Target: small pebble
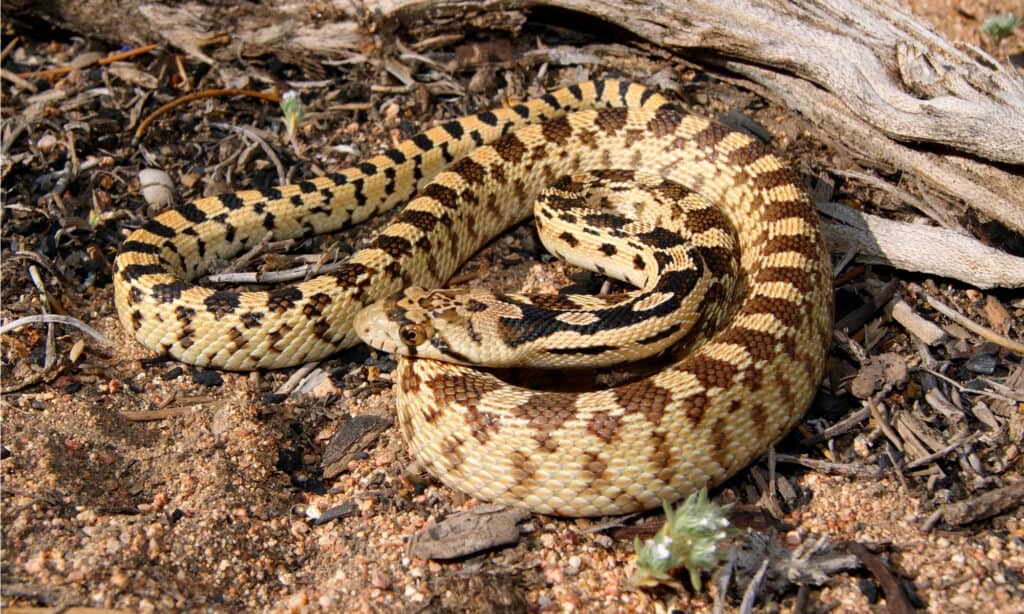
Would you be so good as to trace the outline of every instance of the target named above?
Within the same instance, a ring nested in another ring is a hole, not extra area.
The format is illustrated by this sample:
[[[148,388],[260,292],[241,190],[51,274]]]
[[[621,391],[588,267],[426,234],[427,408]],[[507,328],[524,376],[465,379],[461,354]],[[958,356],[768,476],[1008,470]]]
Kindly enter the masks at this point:
[[[36,146],[40,152],[46,154],[53,150],[56,146],[58,142],[55,136],[49,133],[47,133],[38,139]]]
[[[995,370],[999,362],[998,358],[995,354],[989,353],[980,353],[971,357],[965,364],[965,368],[969,371],[980,374],[991,375]]]
[[[174,203],[174,182],[164,170],[148,168],[140,170],[139,175],[141,193],[145,201],[152,206],[162,208]]]
[[[569,557],[566,573],[570,575],[575,575],[579,573],[581,566],[581,558],[577,555],[573,555]]]
[[[224,383],[223,377],[216,371],[203,369],[196,369],[193,373],[193,381],[194,383],[209,387],[217,387],[223,385]]]
[[[862,579],[858,581],[858,587],[864,595],[867,600],[870,604],[874,604],[878,602],[880,595],[878,586],[872,581],[868,579]]]
[[[185,370],[180,366],[176,366],[161,374],[161,379],[167,381],[175,379],[181,375]]]

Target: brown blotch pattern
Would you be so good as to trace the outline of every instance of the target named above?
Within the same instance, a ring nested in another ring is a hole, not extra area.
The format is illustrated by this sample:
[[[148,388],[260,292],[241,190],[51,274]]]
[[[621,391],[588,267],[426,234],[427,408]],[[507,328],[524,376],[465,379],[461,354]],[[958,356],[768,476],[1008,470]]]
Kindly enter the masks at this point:
[[[422,384],[422,380],[413,366],[413,361],[406,361],[402,363],[405,367],[402,371],[399,380],[403,393],[408,394],[414,394],[418,392]]]
[[[485,167],[471,158],[463,158],[450,170],[459,175],[468,185],[472,186],[482,183],[485,179],[488,173]]]
[[[745,167],[751,163],[765,156],[768,151],[766,146],[752,137],[746,137],[749,139],[747,143],[729,152],[725,161],[729,164],[740,168]]]
[[[268,292],[267,303],[267,308],[272,312],[279,313],[290,310],[295,306],[297,302],[303,298],[303,293],[298,287],[290,286]]]
[[[463,465],[465,461],[465,454],[462,448],[466,442],[456,434],[452,433],[443,439],[440,451],[443,457],[449,461],[453,467],[459,467]]]
[[[710,390],[716,388],[725,388],[732,384],[733,378],[737,371],[737,367],[731,363],[708,356],[703,356],[701,360],[693,362],[689,369],[690,373],[696,377],[697,379],[706,390]]]
[[[432,213],[427,211],[410,209],[406,209],[396,217],[396,221],[409,224],[426,233],[430,233],[441,220]]]
[[[472,379],[445,375],[427,382],[428,388],[432,391],[436,404],[443,407],[448,407],[452,405],[458,405],[475,412],[484,395],[501,387],[497,382],[476,378]]]
[[[507,162],[512,163],[516,163],[525,156],[527,149],[520,139],[516,137],[514,133],[510,133],[497,141],[492,147],[501,158]]]
[[[766,222],[773,222],[784,219],[791,218],[803,219],[807,226],[815,229],[819,223],[814,209],[805,198],[799,198],[795,200],[774,201],[766,208],[765,215]]]
[[[727,430],[727,426],[729,419],[726,415],[715,419],[709,430],[709,440],[712,458],[718,466],[724,469],[734,466],[733,458]]]
[[[705,394],[701,393],[686,397],[682,402],[685,409],[685,414],[695,429],[700,426],[704,418],[708,403],[708,398]]]
[[[778,342],[775,336],[769,333],[738,326],[731,326],[716,338],[716,342],[727,344],[735,344],[743,347],[752,357],[756,361],[768,360],[775,355]]]
[[[603,479],[608,463],[596,454],[592,453],[582,453],[580,460],[582,468],[592,479],[597,480]]]
[[[622,423],[623,415],[613,415],[607,411],[599,411],[593,413],[587,425],[587,430],[607,444],[614,440],[618,433]]]
[[[565,116],[542,123],[542,132],[547,140],[560,145],[564,145],[573,133],[572,128],[569,123]]]
[[[220,291],[211,295],[204,300],[205,305],[208,311],[218,320],[228,315],[233,314],[240,304],[240,293],[236,291]]]
[[[598,129],[610,134],[614,134],[618,132],[626,125],[627,119],[627,114],[621,109],[607,108],[597,110],[595,123]]]
[[[647,421],[654,425],[660,424],[666,408],[671,399],[672,393],[648,380],[641,380],[613,389],[617,404],[625,409],[627,413],[641,413]]]
[[[764,255],[786,252],[795,252],[813,261],[819,252],[819,248],[816,236],[798,235],[788,235],[776,237],[768,241],[764,249]]]
[[[375,242],[375,246],[388,254],[392,258],[397,261],[411,254],[413,250],[413,245],[407,238],[390,235],[380,235]]]
[[[789,184],[796,185],[796,177],[793,171],[789,167],[781,166],[772,170],[762,171],[751,177],[751,186],[757,189],[769,189]]]
[[[546,309],[555,310],[571,310],[579,307],[569,296],[560,294],[539,294],[531,297],[531,303],[536,306]]]
[[[754,279],[758,283],[785,282],[793,286],[802,293],[806,293],[810,288],[813,281],[806,271],[800,268],[780,267],[771,267],[760,270]]]
[[[529,427],[536,432],[535,438],[543,449],[552,450],[558,446],[558,441],[549,436],[554,432],[561,428],[565,422],[576,415],[575,400],[575,395],[568,393],[546,392],[548,393],[534,392],[520,405],[512,408],[511,413],[516,417],[527,421]]]
[[[357,286],[366,278],[370,276],[370,269],[366,266],[359,263],[347,262],[341,264],[338,269],[331,274],[341,287],[347,288]]]
[[[741,311],[744,314],[751,314],[764,313],[772,315],[788,328],[792,327],[799,319],[800,315],[800,309],[791,302],[784,299],[774,298],[759,295],[749,298],[745,303]]]
[[[312,328],[313,334],[320,339],[327,342],[332,342],[333,337],[330,324],[326,320],[321,318],[315,321]]]
[[[303,313],[306,317],[311,318],[319,317],[323,313],[324,309],[332,303],[332,298],[328,295],[322,292],[313,295],[309,297],[306,303],[303,307]]]

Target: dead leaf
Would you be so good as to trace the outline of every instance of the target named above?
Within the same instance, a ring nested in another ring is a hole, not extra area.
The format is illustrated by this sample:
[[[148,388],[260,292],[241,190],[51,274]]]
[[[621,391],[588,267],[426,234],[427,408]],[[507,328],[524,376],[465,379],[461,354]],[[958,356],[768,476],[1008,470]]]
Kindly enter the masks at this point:
[[[883,388],[904,384],[908,377],[908,370],[905,360],[900,355],[893,353],[885,353],[872,358],[862,367],[850,385],[850,391],[855,397],[863,399],[871,396],[874,392]]]

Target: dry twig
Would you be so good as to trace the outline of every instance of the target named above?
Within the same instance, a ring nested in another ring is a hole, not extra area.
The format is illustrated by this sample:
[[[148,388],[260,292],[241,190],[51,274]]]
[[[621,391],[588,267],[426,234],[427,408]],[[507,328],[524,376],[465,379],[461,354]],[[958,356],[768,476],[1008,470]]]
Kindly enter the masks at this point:
[[[147,116],[139,125],[133,137],[134,142],[139,141],[150,124],[160,116],[177,107],[195,100],[223,96],[247,96],[259,98],[274,103],[280,103],[281,95],[277,91],[266,92],[244,89],[226,89],[209,89],[192,92],[166,103]]]
[[[932,308],[988,341],[990,341],[1024,357],[1024,343],[1018,342],[1003,336],[988,328],[976,323],[972,320],[961,314],[930,295],[924,294],[924,297]]]
[[[16,319],[0,326],[0,334],[6,333],[28,324],[34,324],[38,323],[49,324],[62,324],[72,326],[81,330],[86,333],[97,341],[107,346],[112,346],[113,342],[98,331],[80,320],[66,315],[50,314],[37,314]]]
[[[61,76],[77,69],[81,69],[90,66],[94,63],[98,65],[104,65],[123,60],[155,50],[160,45],[154,44],[150,44],[121,52],[118,52],[98,59],[94,62],[90,62],[82,66],[66,66],[19,74],[16,76],[26,79],[43,78],[47,79]]]

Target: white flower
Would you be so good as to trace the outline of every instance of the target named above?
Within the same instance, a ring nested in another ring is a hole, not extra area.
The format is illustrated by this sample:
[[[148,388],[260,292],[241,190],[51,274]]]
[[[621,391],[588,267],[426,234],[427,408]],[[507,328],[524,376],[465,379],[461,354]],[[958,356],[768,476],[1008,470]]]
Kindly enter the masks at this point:
[[[672,542],[671,537],[665,537],[662,539],[649,541],[651,555],[654,560],[664,561],[669,559],[671,555],[669,548]]]

